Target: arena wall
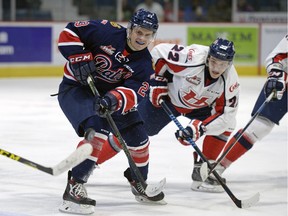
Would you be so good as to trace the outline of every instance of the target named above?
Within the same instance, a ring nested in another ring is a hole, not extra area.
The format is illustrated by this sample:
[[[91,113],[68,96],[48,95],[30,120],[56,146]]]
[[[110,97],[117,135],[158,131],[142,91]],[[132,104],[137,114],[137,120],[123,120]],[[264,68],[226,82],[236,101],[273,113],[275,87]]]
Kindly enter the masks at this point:
[[[284,24],[255,24],[207,23],[203,24],[197,23],[161,23],[158,31],[156,40],[148,47],[151,49],[157,44],[162,43],[174,43],[186,45],[193,43],[208,45],[217,37],[224,37],[235,42],[236,55],[234,63],[239,75],[249,75],[253,76],[265,75],[265,71],[264,62],[267,55],[287,32],[287,26]],[[62,76],[63,72],[63,66],[66,61],[60,53],[57,47],[57,43],[60,32],[64,29],[67,23],[59,22],[1,22],[0,25],[0,77],[22,77],[55,76]],[[126,26],[126,23],[120,23],[121,25]]]

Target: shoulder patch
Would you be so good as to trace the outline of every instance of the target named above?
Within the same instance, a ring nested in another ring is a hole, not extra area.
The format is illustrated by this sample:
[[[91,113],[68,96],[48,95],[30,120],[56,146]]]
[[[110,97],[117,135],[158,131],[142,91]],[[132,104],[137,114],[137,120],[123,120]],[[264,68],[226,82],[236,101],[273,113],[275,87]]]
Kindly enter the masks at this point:
[[[75,27],[81,27],[89,25],[89,21],[76,21],[74,24]]]
[[[240,84],[237,82],[235,83],[229,87],[229,91],[232,92],[239,87]]]
[[[118,28],[119,28],[120,30],[121,26],[115,22],[110,22],[110,23],[113,27]]]

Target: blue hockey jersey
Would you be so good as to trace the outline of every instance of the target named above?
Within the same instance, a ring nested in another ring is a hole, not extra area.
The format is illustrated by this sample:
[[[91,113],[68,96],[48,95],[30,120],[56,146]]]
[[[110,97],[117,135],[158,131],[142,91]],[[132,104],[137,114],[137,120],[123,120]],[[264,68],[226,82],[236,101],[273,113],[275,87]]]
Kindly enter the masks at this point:
[[[135,107],[145,96],[149,88],[149,81],[152,74],[154,74],[152,59],[148,49],[133,52],[127,45],[126,40],[127,37],[126,28],[114,22],[111,22],[107,20],[95,20],[91,21],[80,21],[68,23],[68,24],[59,36],[58,47],[62,55],[67,59],[71,55],[86,50],[91,52],[95,61],[96,71],[92,74],[94,78],[96,86],[101,95],[115,88],[121,95],[123,100],[123,104],[120,110],[123,113]],[[68,62],[67,62],[64,68],[64,78],[76,83],[78,82],[75,78]]]

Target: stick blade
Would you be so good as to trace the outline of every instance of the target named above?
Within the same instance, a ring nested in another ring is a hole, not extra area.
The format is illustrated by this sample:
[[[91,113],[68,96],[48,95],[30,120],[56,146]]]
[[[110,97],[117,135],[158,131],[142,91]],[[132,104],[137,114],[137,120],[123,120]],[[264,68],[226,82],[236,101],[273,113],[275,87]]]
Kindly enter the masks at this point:
[[[254,206],[259,202],[260,198],[260,194],[259,192],[255,194],[255,195],[248,199],[244,200],[241,201],[241,208],[248,208]]]
[[[161,193],[165,186],[166,182],[166,178],[163,178],[159,183],[152,185],[148,184],[145,190],[145,193],[148,195],[146,196],[152,197],[157,195]]]
[[[203,182],[208,178],[208,166],[207,162],[205,162],[201,164],[200,171],[200,176]]]
[[[85,160],[92,152],[93,148],[91,144],[87,143],[85,144],[84,144],[78,148],[65,159],[53,167],[52,168],[54,177],[55,176],[59,175],[62,173],[66,171],[72,167],[74,167]]]

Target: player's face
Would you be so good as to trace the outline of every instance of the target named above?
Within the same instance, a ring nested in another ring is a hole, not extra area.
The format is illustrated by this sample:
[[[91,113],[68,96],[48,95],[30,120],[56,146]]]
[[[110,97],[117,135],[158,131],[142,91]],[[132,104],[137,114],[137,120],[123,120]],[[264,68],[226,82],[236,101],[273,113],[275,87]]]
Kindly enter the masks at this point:
[[[129,38],[128,40],[128,44],[132,50],[137,51],[143,50],[145,48],[153,41],[155,33],[154,35],[153,31],[140,27],[134,27],[130,32]]]
[[[214,79],[218,78],[221,74],[225,72],[226,69],[230,66],[230,62],[228,61],[224,61],[216,58],[212,56],[210,56],[208,60],[208,64],[210,76]]]

